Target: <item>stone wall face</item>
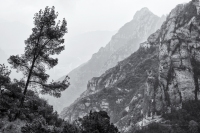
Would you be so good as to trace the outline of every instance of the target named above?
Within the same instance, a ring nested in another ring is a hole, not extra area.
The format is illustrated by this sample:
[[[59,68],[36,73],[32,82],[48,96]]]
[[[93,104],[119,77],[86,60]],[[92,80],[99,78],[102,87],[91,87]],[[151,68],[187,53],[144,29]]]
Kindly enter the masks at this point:
[[[156,110],[161,111],[168,107],[177,109],[181,106],[183,101],[189,100],[193,100],[198,97],[198,93],[196,97],[195,93],[198,87],[198,76],[199,78],[198,70],[197,66],[199,62],[199,46],[200,42],[199,37],[199,21],[197,17],[197,8],[195,3],[189,2],[191,3],[179,5],[172,11],[168,17],[166,22],[162,25],[161,31],[159,51],[159,87],[156,93]]]

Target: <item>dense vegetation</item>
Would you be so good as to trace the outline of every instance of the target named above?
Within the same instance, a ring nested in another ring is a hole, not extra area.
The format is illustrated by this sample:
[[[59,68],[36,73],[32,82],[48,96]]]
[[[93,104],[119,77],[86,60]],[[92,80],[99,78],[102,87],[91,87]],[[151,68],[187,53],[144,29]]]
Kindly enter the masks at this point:
[[[110,119],[106,112],[90,112],[90,114],[82,118],[71,124],[59,118],[57,112],[53,112],[53,107],[49,105],[46,101],[42,99],[36,94],[32,90],[28,90],[26,99],[23,108],[20,108],[20,99],[23,95],[21,94],[22,90],[19,86],[21,84],[18,80],[5,86],[5,90],[1,92],[0,107],[0,128],[4,131],[9,133],[13,132],[17,133],[16,129],[21,128],[21,133],[118,133],[117,128],[112,124],[110,124]],[[14,127],[17,126],[11,123],[17,120],[23,124],[22,128],[20,127]],[[17,113],[20,112],[20,115]]]
[[[178,110],[172,110],[172,112],[168,114],[164,114],[163,117],[166,121],[163,123],[153,123],[144,128],[140,130],[135,131],[135,133],[199,133],[200,131],[200,101],[188,101],[184,103],[183,102],[182,109]]]
[[[78,120],[71,124],[58,117],[58,113],[53,110],[53,106],[49,105],[47,101],[39,97],[39,94],[49,94],[56,97],[60,97],[62,91],[69,87],[68,76],[62,82],[58,81],[58,82],[53,81],[50,83],[47,82],[49,77],[49,75],[45,73],[46,70],[45,65],[50,69],[57,65],[58,59],[51,58],[50,56],[55,54],[59,54],[65,48],[61,44],[65,43],[63,37],[67,31],[66,26],[67,22],[63,19],[61,26],[60,21],[56,24],[55,20],[59,14],[55,12],[54,7],[50,8],[46,7],[44,11],[40,10],[39,13],[36,13],[34,19],[34,26],[35,26],[32,30],[33,32],[30,36],[25,42],[26,46],[25,49],[25,53],[20,56],[11,56],[8,60],[12,67],[23,73],[24,77],[20,80],[15,79],[11,81],[10,75],[11,71],[4,65],[0,65],[0,132],[7,133],[118,133],[118,129],[112,124],[110,124],[110,119],[106,112],[90,112],[90,114],[81,119]]]
[[[23,106],[20,106],[20,101],[23,96],[22,90],[25,85],[25,81],[19,81],[17,80],[11,81],[9,76],[10,72],[4,65],[0,65],[0,83],[2,87],[0,95],[0,129],[5,132],[11,133],[12,132],[18,133],[16,130],[23,133],[118,133],[118,129],[112,124],[110,124],[110,118],[107,113],[102,111],[98,112],[91,112],[86,116],[78,120],[71,124],[59,118],[57,112],[53,112],[53,107],[49,105],[47,101],[39,97],[38,94],[31,90],[28,90],[26,96]],[[17,121],[23,124],[18,127],[12,123]],[[21,130],[18,129],[21,128]]]

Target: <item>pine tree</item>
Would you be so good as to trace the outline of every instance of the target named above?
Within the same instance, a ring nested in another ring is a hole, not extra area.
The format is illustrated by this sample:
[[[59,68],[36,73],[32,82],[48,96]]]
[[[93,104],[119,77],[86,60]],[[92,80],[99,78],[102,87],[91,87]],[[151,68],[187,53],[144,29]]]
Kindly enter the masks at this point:
[[[61,95],[61,91],[64,91],[69,85],[68,78],[69,80],[68,76],[61,82],[56,82],[52,81],[51,83],[47,83],[49,76],[49,75],[45,73],[47,67],[50,69],[57,65],[58,61],[58,59],[56,58],[52,58],[51,55],[59,54],[60,52],[64,50],[64,45],[60,45],[64,43],[64,41],[63,36],[64,38],[65,33],[67,33],[67,23],[65,19],[62,20],[62,24],[59,20],[56,24],[56,18],[58,17],[58,13],[55,12],[55,8],[53,6],[52,8],[46,7],[44,11],[40,10],[39,12],[35,14],[34,19],[34,28],[32,29],[32,33],[29,38],[25,41],[25,52],[21,56],[17,55],[16,56],[12,55],[8,60],[8,61],[12,66],[14,68],[18,70],[16,71],[21,71],[26,79],[25,87],[24,88],[23,92],[23,96],[21,100],[21,105],[23,105],[26,94],[29,87],[37,87],[42,94],[49,94],[56,97],[60,97]]]

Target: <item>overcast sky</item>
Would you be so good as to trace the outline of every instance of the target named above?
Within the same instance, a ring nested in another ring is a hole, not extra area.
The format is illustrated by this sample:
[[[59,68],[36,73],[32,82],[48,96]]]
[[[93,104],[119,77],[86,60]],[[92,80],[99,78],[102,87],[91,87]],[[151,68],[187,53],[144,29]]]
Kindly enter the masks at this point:
[[[68,34],[65,35],[66,40],[69,38],[82,33],[93,31],[116,31],[126,23],[131,21],[136,11],[144,7],[148,8],[155,14],[159,16],[165,15],[169,13],[176,5],[182,3],[188,2],[191,0],[0,0],[0,43],[0,48],[4,50],[8,55],[13,54],[19,54],[23,52],[24,46],[24,40],[28,38],[31,33],[31,29],[33,26],[33,17],[35,13],[47,6],[55,6],[55,10],[59,12],[59,19],[66,18],[68,25]],[[66,48],[73,49],[70,51],[74,51],[77,47],[77,45],[71,45],[66,43]],[[101,46],[105,46],[107,44],[102,44],[100,47],[98,43],[96,50],[100,48]],[[75,59],[67,57],[64,59],[70,61]],[[72,54],[68,50],[70,56],[77,56]],[[74,67],[71,67],[65,71],[67,71],[66,73]],[[94,49],[94,52],[90,50],[90,54],[96,52]],[[79,64],[83,63],[81,60]]]
[[[125,23],[131,20],[135,12],[143,7],[147,7],[154,13],[159,16],[165,14],[169,14],[170,10],[180,3],[189,2],[189,0],[0,0],[1,4],[0,5],[0,18],[11,21],[18,21],[31,27],[32,27],[32,20],[34,13],[38,12],[39,9],[44,9],[45,6],[55,6],[60,15],[58,16],[61,18],[65,17],[68,21],[69,35],[73,35],[90,31],[101,30],[117,30]]]

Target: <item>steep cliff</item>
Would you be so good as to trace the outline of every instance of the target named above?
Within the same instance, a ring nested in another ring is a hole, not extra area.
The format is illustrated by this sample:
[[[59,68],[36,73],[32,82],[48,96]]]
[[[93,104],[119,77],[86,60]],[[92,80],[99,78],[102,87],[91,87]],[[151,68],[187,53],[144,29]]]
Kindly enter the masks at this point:
[[[190,2],[186,4],[182,4],[173,9],[167,18],[167,21],[163,25],[160,33],[160,37],[161,43],[159,47],[159,81],[160,85],[157,90],[155,98],[156,102],[155,109],[157,111],[162,111],[165,107],[169,107],[170,110],[175,109],[181,107],[182,102],[186,100],[199,99],[199,79],[200,51],[200,44],[199,46],[200,38],[200,31],[199,2]]]
[[[87,90],[70,106],[62,111],[61,117],[69,120],[73,120],[79,117],[81,117],[90,110],[104,110],[108,112],[111,117],[111,120],[123,131],[128,131],[135,125],[144,126],[152,122],[157,122],[162,121],[162,114],[167,113],[182,108],[182,104],[184,101],[198,99],[200,98],[199,92],[200,74],[200,18],[199,14],[200,5],[198,0],[194,0],[186,4],[181,4],[174,8],[168,16],[166,20],[162,25],[160,29],[150,36],[148,38],[146,42],[140,44],[140,48],[130,56],[124,60],[120,62],[114,67],[106,71],[104,74],[89,81]]]
[[[76,99],[86,90],[88,81],[93,77],[95,77],[99,76],[103,73],[108,69],[115,66],[118,62],[124,59],[129,56],[135,51],[137,50],[139,46],[138,44],[146,40],[149,35],[154,32],[160,27],[162,22],[164,21],[165,17],[161,18],[155,15],[146,8],[143,8],[134,15],[133,20],[132,20],[126,24],[114,35],[109,43],[104,47],[100,48],[100,49],[97,53],[93,54],[92,58],[87,62],[79,67],[70,72],[69,74],[71,86],[64,92],[63,93],[61,98],[59,99],[49,99],[50,104],[53,104],[55,109],[59,111],[65,107],[70,105]]]

